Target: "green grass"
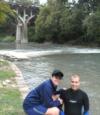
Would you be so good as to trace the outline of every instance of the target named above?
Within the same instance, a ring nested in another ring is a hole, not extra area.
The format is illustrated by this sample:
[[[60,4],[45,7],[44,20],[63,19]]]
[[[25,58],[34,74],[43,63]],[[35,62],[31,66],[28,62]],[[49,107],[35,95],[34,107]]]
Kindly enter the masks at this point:
[[[8,79],[15,76],[15,72],[14,72],[10,70],[0,70],[0,80],[3,80]]]
[[[0,87],[0,115],[25,115],[24,111],[23,113],[22,105],[22,101],[20,93],[17,87],[8,87],[0,85],[3,87]],[[4,80],[8,79],[12,79],[10,78],[15,77],[15,72],[11,70],[11,69],[7,61],[4,61],[0,60],[0,82],[1,84]],[[8,69],[5,69],[6,68]],[[14,82],[15,84],[15,81]]]
[[[16,76],[15,72],[11,70],[11,69],[8,62],[3,60],[0,60],[0,80],[10,79],[11,78]]]
[[[4,36],[6,35],[0,35],[0,42],[14,42],[15,40],[15,36],[9,36],[11,35]]]
[[[13,88],[15,89],[9,88],[0,88],[0,115],[25,115],[22,108],[22,103],[19,91],[18,90],[18,89]]]
[[[3,66],[8,66],[10,64],[6,61],[2,60],[0,60],[0,67]]]

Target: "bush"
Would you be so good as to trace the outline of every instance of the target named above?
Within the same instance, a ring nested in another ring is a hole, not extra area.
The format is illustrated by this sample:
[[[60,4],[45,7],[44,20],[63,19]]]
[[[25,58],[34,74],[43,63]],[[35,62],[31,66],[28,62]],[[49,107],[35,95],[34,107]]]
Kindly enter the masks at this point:
[[[98,12],[93,13],[85,18],[84,23],[83,21],[83,25],[85,32],[85,34],[84,35],[86,40],[90,42],[100,42],[100,11],[96,11]]]
[[[15,36],[8,36],[2,35],[4,36],[0,36],[0,42],[14,42],[15,40]]]

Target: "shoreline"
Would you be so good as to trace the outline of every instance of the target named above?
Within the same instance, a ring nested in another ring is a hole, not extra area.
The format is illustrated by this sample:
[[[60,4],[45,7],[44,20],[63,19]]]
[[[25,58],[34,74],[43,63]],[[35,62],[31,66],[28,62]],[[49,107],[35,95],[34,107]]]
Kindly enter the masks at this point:
[[[5,60],[2,58],[0,58],[0,67],[1,65],[0,72],[0,88],[1,96],[0,94],[1,98],[0,97],[1,105],[0,107],[1,109],[0,113],[3,115],[12,115],[10,114],[19,115],[25,115],[24,110],[23,112],[22,104],[24,96],[27,94],[28,89],[27,88],[26,92],[22,92],[26,90],[21,90],[25,85],[25,84],[23,85],[24,82],[22,81],[21,77],[23,77],[21,73],[19,72],[21,72],[17,67],[16,65],[15,65],[11,62],[7,60]]]
[[[27,94],[29,90],[29,88],[25,81],[21,71],[15,64],[9,61],[8,61],[10,65],[10,66],[15,73],[16,74],[15,78],[17,86],[21,94],[22,99],[24,99]]]
[[[31,48],[31,46],[34,47],[42,47],[55,46],[55,45],[58,46],[63,46],[67,47],[66,46],[74,47],[78,47],[82,48],[80,47],[85,48],[100,48],[100,44],[94,43],[86,43],[80,42],[82,43],[77,43],[74,41],[70,41],[66,43],[57,43],[47,42],[41,43],[33,42],[25,43],[19,44],[21,43],[9,42],[11,43],[7,42],[0,42],[1,48],[0,46],[0,50],[3,49],[7,49],[4,47],[7,47],[7,45],[11,44],[11,49],[24,49],[25,48],[26,49],[28,45],[28,50],[30,45]]]

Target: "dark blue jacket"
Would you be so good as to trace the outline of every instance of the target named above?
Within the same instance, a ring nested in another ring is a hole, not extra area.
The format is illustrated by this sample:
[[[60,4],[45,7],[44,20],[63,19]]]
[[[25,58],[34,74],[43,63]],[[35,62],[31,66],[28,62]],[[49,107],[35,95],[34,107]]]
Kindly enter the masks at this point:
[[[48,80],[44,82],[37,87],[28,94],[25,99],[23,105],[24,109],[26,110],[37,105],[42,105],[48,108],[51,107],[57,107],[61,104],[60,103],[58,100],[54,101],[53,102],[52,96],[54,92],[55,92],[57,87],[54,86],[51,80]]]

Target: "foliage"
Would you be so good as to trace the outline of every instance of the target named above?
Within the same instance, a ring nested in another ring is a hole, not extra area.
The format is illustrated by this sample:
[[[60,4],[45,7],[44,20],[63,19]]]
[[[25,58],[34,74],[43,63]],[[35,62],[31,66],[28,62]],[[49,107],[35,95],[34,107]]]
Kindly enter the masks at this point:
[[[2,1],[0,1],[0,24],[6,22],[7,17],[13,15],[14,15],[14,14],[9,5],[6,3]]]
[[[15,36],[2,35],[0,37],[0,42],[14,42],[15,40]]]
[[[72,3],[69,3],[68,0],[48,0],[46,4],[39,7],[39,12],[38,16],[35,17],[36,21],[33,18],[33,24],[30,23],[29,29],[28,31],[29,37],[29,41],[43,42],[48,41],[56,43],[63,43],[71,41],[75,41],[75,43],[80,42],[85,42],[89,44],[91,42],[95,42],[99,43],[100,41],[100,18],[100,0],[80,0],[77,2],[73,1]],[[13,21],[16,26],[16,22],[11,18],[4,18],[4,17],[8,15],[3,16],[2,14],[3,18],[6,19],[8,19],[7,23],[3,24],[0,27],[0,32],[1,32],[5,31],[8,26],[9,28],[9,24]],[[25,6],[31,4],[32,4],[32,0],[25,0],[27,1],[21,0],[15,0],[16,3],[21,4]],[[39,0],[34,0],[33,4],[39,4]],[[12,31],[15,26],[13,24],[11,31]],[[8,32],[7,30],[6,32],[10,33],[10,27]],[[13,31],[14,32],[9,35],[15,34],[15,32]],[[0,18],[0,20],[2,20],[2,18]],[[12,1],[13,3],[13,0],[9,0]],[[35,25],[34,22],[34,20],[35,21]],[[4,14],[6,14],[5,12]]]
[[[35,42],[35,30],[33,26],[30,26],[28,30],[28,32],[29,42]]]
[[[100,14],[100,10],[98,10],[100,7],[100,1],[96,0],[98,1],[93,0],[87,1],[79,0],[79,2],[75,3],[77,2],[70,3],[66,0],[48,0],[47,5],[44,5],[40,10],[40,12],[36,20],[35,25],[35,30],[36,40],[39,42],[50,41],[60,43],[64,43],[72,40],[77,41],[86,41],[91,42],[91,39],[94,39],[94,41],[99,41],[100,37],[99,36],[100,30],[98,25],[100,24],[100,18],[99,20]]]
[[[83,25],[83,26],[85,30],[85,31],[86,35],[85,33],[86,39],[87,37],[89,41],[94,42],[99,42],[100,44],[100,9],[99,11],[95,11],[97,12],[91,14],[85,18]]]
[[[76,9],[69,11],[70,10],[65,10],[62,14],[62,19],[61,17],[60,23],[61,27],[60,25],[61,29],[61,37],[63,37],[64,41],[75,40],[77,40],[82,34],[82,20],[84,17],[83,12],[81,10]]]
[[[48,6],[45,6],[40,9],[40,12],[37,18],[35,25],[36,25],[35,29],[37,41],[42,42],[46,40],[46,41],[59,42],[58,35],[59,37],[60,27],[59,21],[61,17],[61,13],[63,9],[63,5],[62,8],[60,4],[61,3],[57,4],[57,1],[50,0],[52,1],[48,1]]]
[[[35,28],[36,37],[36,41],[41,42],[42,42],[46,39],[45,38],[44,36],[46,36],[47,31],[46,33],[47,28],[45,27],[46,25],[46,19],[50,12],[48,8],[45,6],[46,7],[42,7],[38,16],[37,17],[35,24],[36,25]]]

